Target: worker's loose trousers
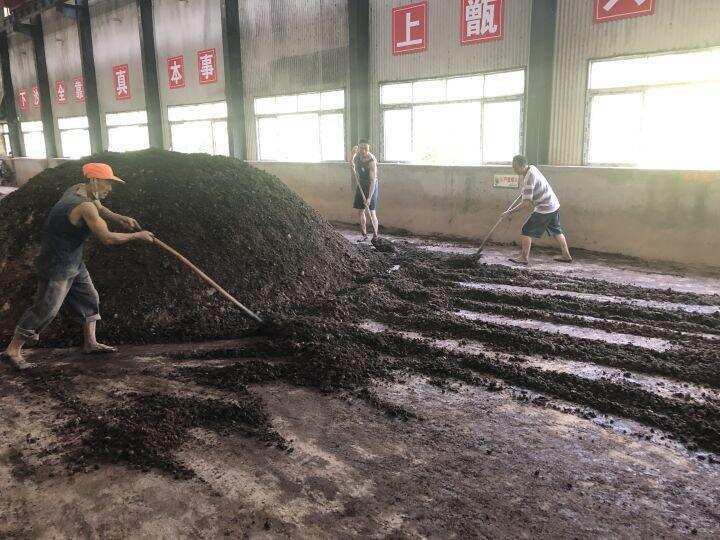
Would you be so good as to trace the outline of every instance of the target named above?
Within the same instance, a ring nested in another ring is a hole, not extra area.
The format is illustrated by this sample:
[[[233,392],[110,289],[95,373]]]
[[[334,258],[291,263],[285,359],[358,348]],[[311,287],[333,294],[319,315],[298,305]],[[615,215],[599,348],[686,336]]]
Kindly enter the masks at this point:
[[[54,320],[61,308],[66,311],[77,320],[82,323],[100,320],[99,307],[99,296],[87,270],[83,264],[78,274],[67,279],[55,280],[40,279],[34,303],[24,314],[18,323],[15,332],[15,336],[24,340],[39,339],[39,334]]]

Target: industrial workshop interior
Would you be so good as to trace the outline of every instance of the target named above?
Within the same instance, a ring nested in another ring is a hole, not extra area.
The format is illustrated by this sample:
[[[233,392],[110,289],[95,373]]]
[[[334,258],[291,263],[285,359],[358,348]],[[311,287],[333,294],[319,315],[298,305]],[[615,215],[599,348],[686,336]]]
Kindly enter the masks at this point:
[[[0,539],[250,538],[362,539],[720,538],[720,0],[0,0]]]

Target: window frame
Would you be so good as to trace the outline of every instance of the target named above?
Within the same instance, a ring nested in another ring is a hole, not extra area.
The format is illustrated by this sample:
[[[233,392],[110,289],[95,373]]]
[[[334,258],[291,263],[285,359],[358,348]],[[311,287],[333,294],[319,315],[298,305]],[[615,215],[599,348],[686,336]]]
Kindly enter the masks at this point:
[[[593,63],[663,56],[677,55],[714,50],[720,50],[718,46],[710,47],[676,50],[667,50],[649,53],[644,53],[588,59],[586,69],[586,95],[583,134],[583,145],[582,166],[606,168],[625,168],[643,170],[637,163],[590,163],[589,156],[591,141],[591,125],[593,98],[600,96],[633,94],[640,93],[642,105],[644,111],[646,93],[648,90],[668,88],[692,87],[713,82],[714,81],[665,83],[653,85],[638,85],[597,89],[590,88]],[[686,170],[684,169],[661,169],[665,170]]]
[[[178,151],[173,149],[172,128],[175,125],[206,121],[210,121],[213,152],[214,153],[210,155],[230,157],[230,151],[227,155],[217,153],[217,148],[215,134],[215,124],[219,122],[225,122],[227,127],[229,124],[227,109],[227,100],[221,100],[217,101],[179,105],[167,105],[166,110],[168,117],[168,129],[170,148],[173,151]],[[226,113],[224,117],[200,118],[185,120],[169,120],[171,108],[176,108],[189,107],[201,105],[212,105],[220,103],[225,104],[226,109]],[[229,138],[229,131],[228,133],[228,140]]]
[[[148,132],[148,141],[149,139],[149,123],[147,113],[147,109],[137,109],[137,110],[117,112],[112,113],[106,112],[102,120],[105,126],[107,141],[107,151],[122,153],[136,150],[110,150],[110,130],[115,128],[128,127],[144,127]],[[109,125],[107,121],[109,116],[125,114],[129,114],[131,113],[145,113],[145,121],[141,123],[125,123]],[[152,148],[151,143],[150,145],[146,148]]]
[[[345,158],[341,160],[323,160],[321,125],[321,117],[325,115],[330,115],[341,114],[343,122],[343,156],[346,156],[348,152],[348,125],[347,120],[348,98],[348,93],[347,88],[343,86],[324,89],[305,91],[292,94],[286,92],[277,94],[257,96],[253,96],[250,105],[252,111],[254,122],[253,124],[255,132],[256,156],[258,162],[279,163],[288,163],[283,161],[270,160],[261,158],[261,152],[259,120],[263,118],[276,118],[285,116],[315,114],[318,116],[318,128],[320,151],[320,159],[319,163],[346,163]],[[255,101],[259,99],[275,98],[289,96],[297,98],[302,95],[327,93],[343,91],[343,99],[344,107],[337,109],[322,109],[322,101],[320,104],[320,108],[316,110],[296,110],[295,112],[283,113],[259,114],[255,112]]]
[[[441,76],[426,78],[417,78],[398,80],[382,81],[378,83],[379,125],[379,154],[381,163],[433,167],[474,167],[508,165],[512,161],[502,162],[485,162],[484,157],[484,138],[483,134],[484,108],[485,103],[500,102],[520,102],[520,118],[519,149],[522,154],[525,137],[525,119],[528,83],[527,67],[515,67],[506,69]],[[480,127],[480,165],[455,165],[449,164],[437,165],[404,161],[387,161],[385,154],[385,118],[384,111],[389,110],[410,110],[410,125],[411,149],[413,148],[414,116],[413,107],[420,106],[454,104],[466,104],[469,103],[480,103],[481,108]],[[486,76],[512,72],[523,71],[524,85],[522,94],[516,94],[501,96],[450,100],[382,105],[382,87],[388,85],[452,79],[479,76]]]

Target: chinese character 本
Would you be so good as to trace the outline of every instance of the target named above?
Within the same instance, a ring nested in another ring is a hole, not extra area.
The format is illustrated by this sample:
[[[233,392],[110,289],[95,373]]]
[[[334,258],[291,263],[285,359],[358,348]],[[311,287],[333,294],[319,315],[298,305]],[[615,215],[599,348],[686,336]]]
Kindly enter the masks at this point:
[[[208,80],[214,77],[213,55],[207,53],[200,55],[200,74],[203,79]]]
[[[179,83],[183,78],[180,72],[180,63],[179,65],[175,59],[170,66],[172,71],[171,75],[170,80],[173,84]]]

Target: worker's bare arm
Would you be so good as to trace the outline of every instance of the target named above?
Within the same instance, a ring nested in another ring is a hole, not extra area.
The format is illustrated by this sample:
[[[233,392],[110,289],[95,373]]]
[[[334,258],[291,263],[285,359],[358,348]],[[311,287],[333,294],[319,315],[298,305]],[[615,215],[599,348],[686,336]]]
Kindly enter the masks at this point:
[[[95,237],[102,243],[106,245],[120,245],[135,240],[153,241],[153,237],[151,233],[147,231],[143,231],[134,233],[116,233],[109,230],[106,222],[100,215],[98,208],[92,203],[82,203],[79,208],[80,217],[83,219]]]
[[[102,205],[98,201],[95,205],[98,210],[99,216],[105,220],[114,222],[124,227],[129,230],[140,230],[140,224],[133,218],[115,213]]]

